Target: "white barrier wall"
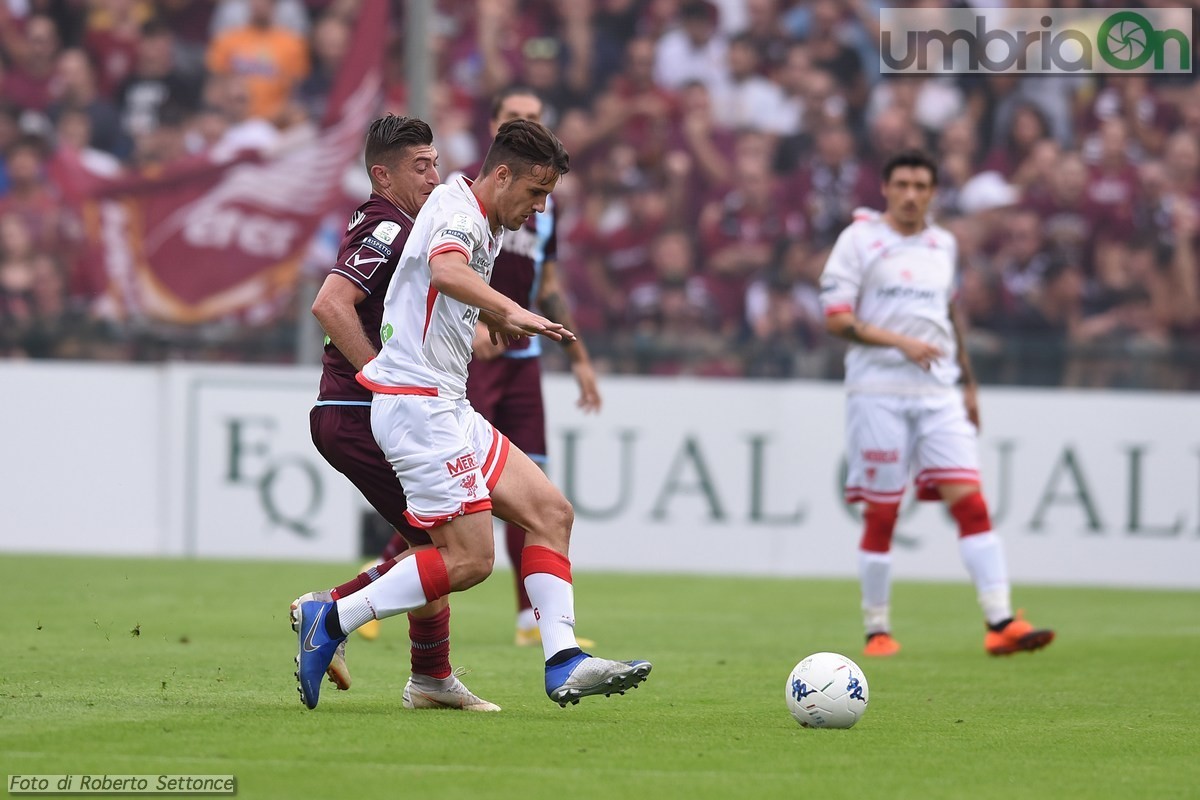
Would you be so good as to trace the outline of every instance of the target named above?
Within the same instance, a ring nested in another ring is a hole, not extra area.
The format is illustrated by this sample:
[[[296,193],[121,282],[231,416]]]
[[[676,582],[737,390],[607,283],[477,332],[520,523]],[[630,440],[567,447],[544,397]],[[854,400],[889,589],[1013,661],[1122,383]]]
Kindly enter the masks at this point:
[[[223,557],[351,559],[356,555],[361,500],[343,478],[324,464],[309,440],[307,417],[318,378],[315,368],[171,366],[153,367],[0,363],[0,392],[6,412],[0,425],[0,551],[160,554]],[[577,568],[775,575],[852,576],[860,525],[841,499],[843,400],[839,385],[608,377],[603,383],[605,411],[585,417],[575,409],[575,383],[564,375],[546,378],[552,477],[576,505],[572,560]],[[1200,408],[1194,395],[984,389],[981,449],[985,485],[995,524],[1007,543],[1013,579],[1019,582],[1200,588]],[[952,524],[937,504],[908,505],[899,527],[896,554],[899,576],[963,580]]]

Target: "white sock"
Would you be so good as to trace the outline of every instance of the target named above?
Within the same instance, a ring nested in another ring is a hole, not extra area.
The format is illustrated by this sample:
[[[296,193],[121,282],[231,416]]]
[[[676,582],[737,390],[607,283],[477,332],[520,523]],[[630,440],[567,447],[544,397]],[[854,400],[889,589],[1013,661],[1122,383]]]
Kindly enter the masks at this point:
[[[976,588],[978,599],[988,624],[995,624],[1012,617],[1011,594],[1003,546],[998,536],[992,532],[987,532],[959,538],[960,554]]]
[[[549,660],[552,656],[563,650],[578,647],[574,632],[575,619],[574,612],[573,587],[571,583],[548,573],[533,573],[524,578],[524,584],[533,606],[541,636],[545,659]]]
[[[890,553],[881,553],[859,550],[859,573],[862,596],[862,606],[866,633],[890,632],[890,580],[892,559]]]
[[[337,603],[340,625],[347,635],[372,619],[381,619],[420,608],[428,603],[417,568],[417,558],[407,557],[398,562],[387,572],[369,585],[345,598],[338,599]]]
[[[517,616],[516,625],[517,629],[528,630],[537,627],[537,620],[532,608],[520,610]]]

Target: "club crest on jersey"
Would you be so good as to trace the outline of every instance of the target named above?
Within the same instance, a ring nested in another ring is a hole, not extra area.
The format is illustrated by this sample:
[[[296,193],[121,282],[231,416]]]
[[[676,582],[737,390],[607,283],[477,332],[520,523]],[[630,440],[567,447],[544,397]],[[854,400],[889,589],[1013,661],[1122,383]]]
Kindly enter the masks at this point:
[[[346,231],[348,232],[363,222],[365,218],[365,213],[357,209],[351,217],[347,226]]]
[[[391,244],[399,233],[402,227],[397,223],[390,221],[383,221],[378,224],[372,233],[372,236],[386,244]]]
[[[378,268],[388,261],[389,256],[364,243],[343,262],[343,266],[364,280],[370,279]]]

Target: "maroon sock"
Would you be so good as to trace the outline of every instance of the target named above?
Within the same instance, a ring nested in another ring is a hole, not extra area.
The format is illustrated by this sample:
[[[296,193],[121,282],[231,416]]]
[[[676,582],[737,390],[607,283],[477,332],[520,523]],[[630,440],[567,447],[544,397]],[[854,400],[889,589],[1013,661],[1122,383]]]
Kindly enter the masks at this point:
[[[422,619],[409,614],[412,673],[442,679],[449,677],[452,672],[449,656],[450,650],[450,609],[448,605],[445,609],[433,617]]]
[[[505,531],[506,535],[506,544],[509,557],[513,566],[516,588],[518,612],[533,608],[525,588],[522,576],[522,554],[525,544],[525,530],[512,523],[506,523]]]
[[[351,580],[332,589],[332,596],[334,600],[343,598],[369,585],[391,569],[395,564],[395,560],[388,560],[362,573]]]
[[[399,558],[410,546],[403,536],[399,532],[395,532],[382,552],[380,558],[385,562]]]

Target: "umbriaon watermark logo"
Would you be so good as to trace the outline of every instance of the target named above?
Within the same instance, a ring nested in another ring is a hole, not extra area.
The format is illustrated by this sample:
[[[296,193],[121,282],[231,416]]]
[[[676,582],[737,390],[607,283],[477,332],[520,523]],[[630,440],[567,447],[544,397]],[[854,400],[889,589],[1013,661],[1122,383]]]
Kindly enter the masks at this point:
[[[977,9],[885,8],[880,11],[880,66],[882,73],[1014,73],[1072,74],[1141,72],[1184,73],[1192,72],[1191,8],[1122,9],[986,8]]]

